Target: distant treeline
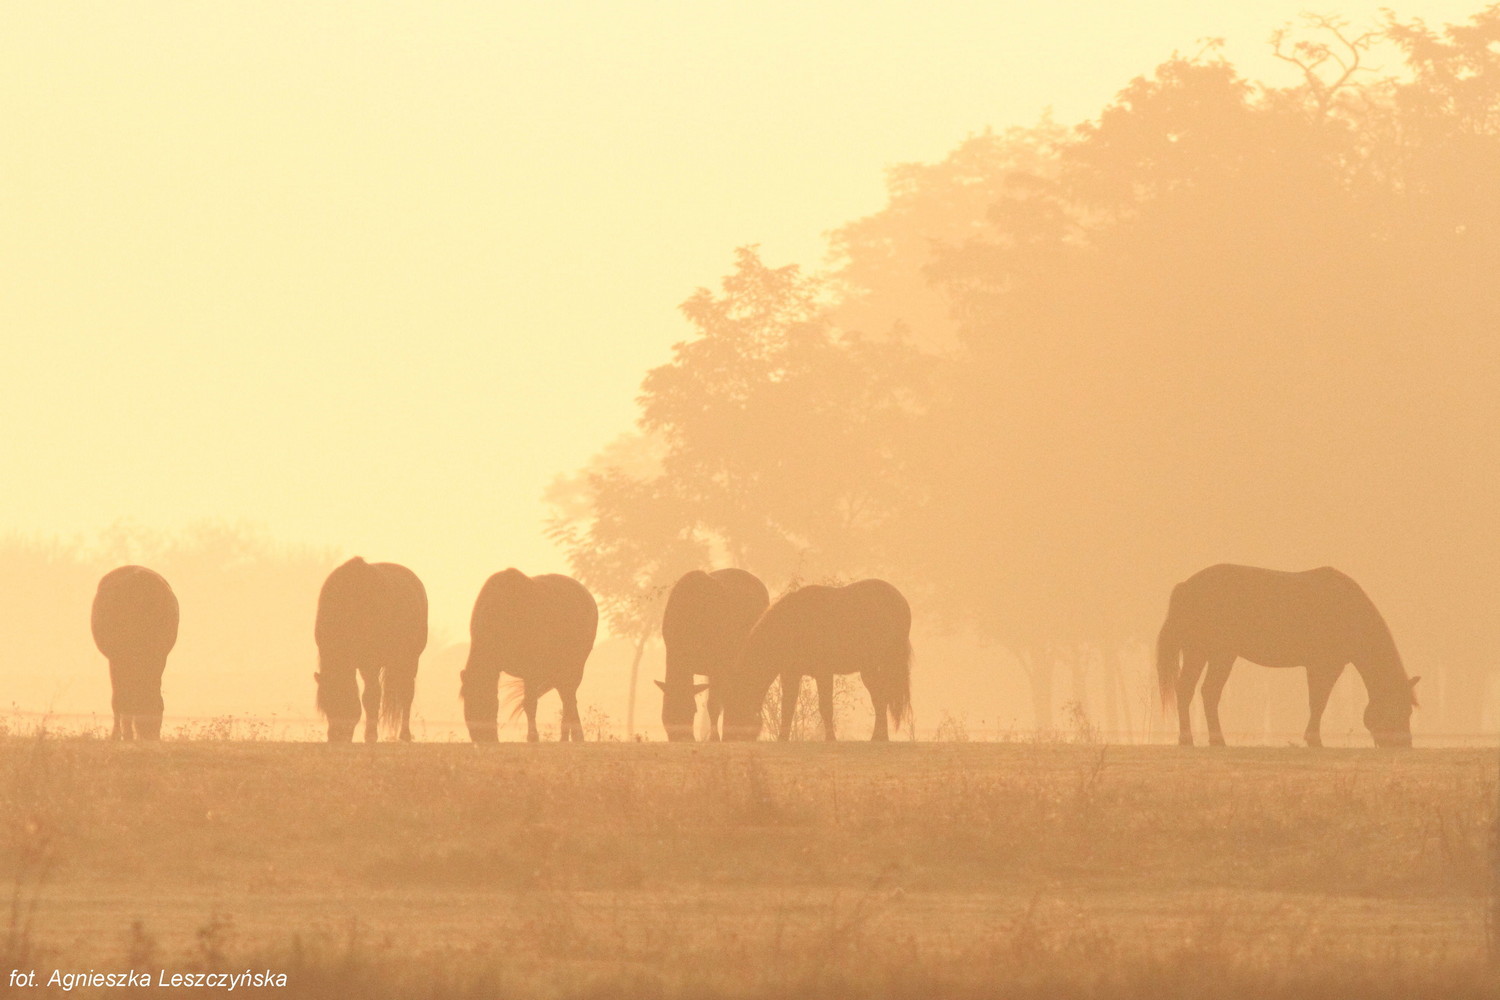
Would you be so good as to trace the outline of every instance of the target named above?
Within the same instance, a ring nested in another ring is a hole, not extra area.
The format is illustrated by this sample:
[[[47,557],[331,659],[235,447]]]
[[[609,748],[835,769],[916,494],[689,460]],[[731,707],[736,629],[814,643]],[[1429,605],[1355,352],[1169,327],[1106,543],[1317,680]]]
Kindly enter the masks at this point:
[[[739,565],[769,581],[885,576],[957,630],[1014,653],[1034,688],[1037,725],[1049,727],[1058,650],[1095,649],[1107,667],[1159,625],[1170,586],[1204,564],[1226,561],[1293,569],[1335,564],[1363,582],[1389,619],[1412,671],[1438,679],[1423,705],[1452,729],[1476,731],[1500,633],[1500,447],[1500,335],[1500,5],[1442,31],[1392,15],[1368,33],[1324,17],[1278,32],[1271,43],[1298,79],[1285,87],[1245,79],[1213,49],[1172,59],[1128,84],[1095,118],[1070,128],[1054,122],[971,136],[941,162],[892,168],[887,207],[832,233],[829,265],[819,273],[769,265],[746,246],[718,290],[700,289],[681,306],[693,333],[642,381],[638,427],[552,489],[552,532],[620,635],[651,633],[667,586],[687,569]]]
[[[110,679],[90,634],[89,613],[101,575],[122,564],[146,562],[167,577],[183,603],[183,622],[167,683],[172,695],[170,715],[203,710],[222,715],[312,715],[311,676],[317,658],[311,640],[317,591],[337,559],[333,550],[285,546],[244,525],[204,522],[177,533],[157,532],[126,523],[116,524],[96,537],[40,540],[14,536],[0,540],[0,669],[0,713],[13,707],[29,712],[96,710],[109,725]],[[305,684],[286,684],[293,668]]]

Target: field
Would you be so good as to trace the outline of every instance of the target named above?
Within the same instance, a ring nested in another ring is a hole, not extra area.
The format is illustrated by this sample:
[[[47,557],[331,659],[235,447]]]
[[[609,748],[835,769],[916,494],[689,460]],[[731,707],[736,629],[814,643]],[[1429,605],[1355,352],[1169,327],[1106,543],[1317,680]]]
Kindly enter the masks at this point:
[[[0,972],[36,970],[39,985],[53,972],[270,969],[289,976],[277,997],[1244,996],[1497,996],[1484,948],[1496,764],[1493,750],[1184,749],[1053,743],[552,744],[348,746],[198,740],[127,746],[92,739],[12,736],[0,741],[0,874],[12,902]],[[83,986],[68,996],[116,996],[115,989]]]

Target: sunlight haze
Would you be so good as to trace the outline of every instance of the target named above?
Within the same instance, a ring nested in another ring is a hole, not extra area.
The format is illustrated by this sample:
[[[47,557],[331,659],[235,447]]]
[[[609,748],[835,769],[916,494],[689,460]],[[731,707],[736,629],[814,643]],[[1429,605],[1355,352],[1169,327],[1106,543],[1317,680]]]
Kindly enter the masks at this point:
[[[1133,77],[1214,35],[1245,74],[1277,77],[1265,39],[1303,5],[1180,2],[1143,5],[946,3],[572,4],[9,3],[0,17],[0,115],[12,139],[0,152],[3,363],[0,528],[41,536],[91,533],[121,519],[168,531],[205,517],[262,524],[274,538],[409,563],[429,583],[435,626],[459,633],[480,581],[507,564],[538,572],[566,569],[560,554],[541,534],[542,491],[632,424],[640,378],[688,333],[677,304],[727,271],[735,246],[757,242],[768,263],[821,264],[826,231],[881,208],[886,167],[941,158],[969,133],[1034,123],[1048,108],[1065,125],[1093,115]],[[1432,1],[1401,6],[1401,16],[1458,21],[1472,6]],[[1343,8],[1351,19],[1375,17],[1367,5]]]

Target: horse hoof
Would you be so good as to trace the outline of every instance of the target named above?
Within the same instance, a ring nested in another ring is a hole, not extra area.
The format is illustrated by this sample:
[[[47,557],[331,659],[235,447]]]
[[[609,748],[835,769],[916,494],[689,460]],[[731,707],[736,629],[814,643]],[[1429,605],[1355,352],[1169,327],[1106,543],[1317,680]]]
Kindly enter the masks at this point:
[[[1195,744],[1191,735],[1179,735],[1179,746],[1187,747],[1191,747]]]

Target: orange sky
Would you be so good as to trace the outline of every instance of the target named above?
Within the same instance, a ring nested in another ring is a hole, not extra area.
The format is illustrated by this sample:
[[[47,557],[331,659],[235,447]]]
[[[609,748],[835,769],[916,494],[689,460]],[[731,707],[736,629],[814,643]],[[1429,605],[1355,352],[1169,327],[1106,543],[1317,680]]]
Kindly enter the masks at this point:
[[[728,269],[735,245],[759,242],[769,263],[819,263],[824,231],[880,207],[885,166],[940,157],[970,132],[1033,122],[1049,105],[1065,123],[1091,116],[1129,79],[1206,36],[1227,36],[1229,56],[1249,74],[1281,74],[1263,40],[1304,5],[1200,2],[1018,4],[765,2],[722,13],[698,3],[645,0],[602,14],[597,4],[182,2],[148,4],[11,0],[0,19],[0,115],[10,139],[1,148],[0,424],[0,529],[46,534],[94,531],[122,517],[169,531],[198,518],[249,519],[281,537],[408,563],[429,583],[435,624],[459,631],[480,581],[509,564],[533,573],[565,568],[540,531],[542,490],[630,424],[639,377],[688,332],[674,306]],[[1475,5],[1425,0],[1399,10],[1438,23],[1466,18]],[[1343,5],[1348,17],[1367,24],[1375,5]]]

